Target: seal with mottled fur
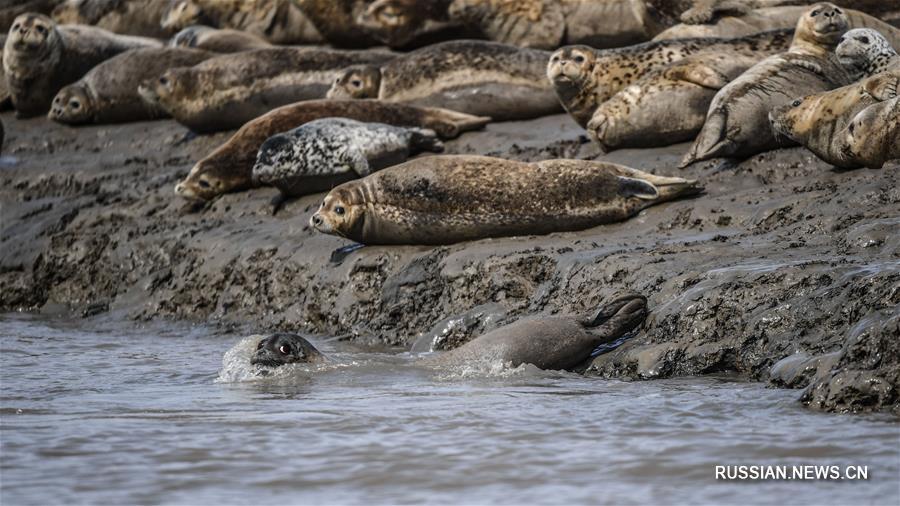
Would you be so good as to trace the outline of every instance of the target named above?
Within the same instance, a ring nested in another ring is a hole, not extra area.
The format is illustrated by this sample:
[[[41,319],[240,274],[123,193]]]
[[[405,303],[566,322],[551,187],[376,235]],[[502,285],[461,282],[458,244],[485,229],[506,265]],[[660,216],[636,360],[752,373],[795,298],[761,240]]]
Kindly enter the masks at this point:
[[[434,131],[412,127],[401,127],[378,123],[366,123],[346,118],[326,118],[313,121],[292,130],[272,136],[263,143],[259,150],[256,163],[251,171],[253,179],[256,183],[277,187],[284,196],[290,197],[310,194],[328,190],[341,183],[366,176],[384,168],[406,161],[410,156],[423,151],[441,152],[444,148]]]
[[[756,63],[760,58],[730,54],[704,54],[685,58],[663,69],[649,74],[637,82],[624,88],[598,107],[588,123],[587,130],[603,151],[625,148],[641,148],[662,146],[692,140],[703,126],[709,106],[716,92]]]
[[[170,40],[169,45],[173,47],[184,47],[201,49],[221,53],[232,53],[264,48],[273,46],[269,42],[251,33],[232,29],[220,29],[199,25],[192,25],[180,31]]]
[[[864,109],[855,116],[846,129],[839,133],[836,140],[838,147],[846,158],[852,160],[855,164],[875,169],[881,168],[886,161],[900,159],[900,98],[896,98],[896,83],[894,83],[894,98],[886,101],[874,104]]]
[[[587,363],[595,350],[605,345],[613,345],[640,328],[647,316],[647,299],[638,294],[622,294],[605,301],[598,310],[588,315],[540,315],[524,318],[481,335],[450,351],[421,359],[419,365],[437,368],[471,366],[481,364],[503,364],[513,368],[527,363],[545,370],[574,370]],[[294,363],[324,363],[329,359],[307,340],[296,334],[278,333],[261,338],[250,360],[251,364],[263,368],[275,368]]]
[[[440,107],[475,115],[489,116],[496,120],[527,119],[560,112],[560,107],[552,87],[544,77],[544,70],[549,53],[539,50],[522,48],[485,41],[454,41],[432,45],[398,57],[380,66],[357,66],[346,69],[335,81],[328,93],[328,98],[370,98],[419,106]]]
[[[160,21],[171,0],[67,0],[53,10],[51,16],[58,24],[81,24],[95,26],[115,33],[150,37],[162,39],[167,37],[168,32],[160,26]]]
[[[375,51],[354,52],[314,48],[275,47],[217,56],[193,67],[170,69],[155,79],[146,81],[139,87],[143,97],[152,102],[158,102],[174,119],[196,132],[204,133],[238,128],[248,121],[277,107],[302,100],[323,98],[331,85],[345,67],[363,63],[380,63],[393,58],[392,54]]]
[[[400,126],[417,127],[433,130],[442,138],[447,139],[456,137],[465,131],[481,128],[491,120],[487,117],[474,116],[438,108],[423,108],[371,100],[309,100],[281,107],[249,122],[239,130],[224,144],[196,164],[185,179],[176,186],[176,193],[185,198],[207,200],[224,193],[246,189],[252,187],[251,174],[258,150],[264,141],[271,136],[300,126],[313,120],[332,117],[341,117]]]
[[[553,53],[547,66],[547,75],[553,84],[559,100],[565,109],[580,126],[585,127],[598,107],[618,92],[654,71],[658,71],[686,57],[713,54],[763,58],[786,50],[790,44],[792,36],[790,30],[780,30],[734,39],[707,38],[650,42],[619,49],[597,50],[587,46],[567,46]]]
[[[654,175],[619,165],[604,162],[560,159],[529,163],[482,156],[438,155],[413,160],[375,173],[362,179],[342,184],[330,192],[309,222],[319,232],[341,236],[362,244],[396,244],[429,245],[448,244],[491,237],[544,234],[580,230],[629,218],[648,206],[681,197],[700,193],[703,189],[695,181]]]
[[[323,42],[323,38],[310,20],[301,9],[290,0],[170,0],[168,7],[161,17],[160,25],[171,32],[181,30],[192,25],[207,25],[218,28],[233,29],[249,33],[275,44],[317,44]]]
[[[53,100],[48,116],[51,120],[73,125],[89,123],[108,123],[129,122],[156,119],[168,116],[164,110],[143,100],[138,92],[138,85],[145,80],[157,76],[169,68],[196,65],[213,55],[204,51],[182,48],[150,48],[134,50],[116,56],[95,67],[78,81],[61,89]]]
[[[858,78],[872,76],[889,68],[900,64],[900,57],[891,43],[878,31],[871,29],[852,29],[844,34],[835,51],[839,61],[853,76]]]
[[[769,112],[775,108],[791,102],[797,97],[833,89],[851,83],[851,77],[832,53],[849,25],[842,9],[828,3],[821,3],[812,7],[799,21],[791,47],[787,52],[770,57],[757,64],[718,92],[712,102],[703,128],[681,163],[683,167],[699,161],[720,157],[742,158],[790,144],[787,139],[776,138],[769,123]]]
[[[4,45],[3,64],[11,99],[19,117],[27,117],[46,113],[55,95],[62,87],[79,79],[96,65],[124,51],[144,47],[160,47],[162,43],[147,38],[117,35],[102,29],[79,25],[58,25],[46,16],[35,14],[24,14],[15,19]]]

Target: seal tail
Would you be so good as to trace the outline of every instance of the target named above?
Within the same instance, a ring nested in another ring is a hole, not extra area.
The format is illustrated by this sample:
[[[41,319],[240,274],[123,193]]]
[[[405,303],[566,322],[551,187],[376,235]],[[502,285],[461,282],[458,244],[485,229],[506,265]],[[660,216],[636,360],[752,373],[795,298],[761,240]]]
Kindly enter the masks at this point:
[[[410,142],[411,151],[415,153],[427,151],[439,153],[444,151],[444,145],[438,137],[436,132],[434,130],[417,128],[410,128],[411,137]]]
[[[707,119],[701,131],[698,135],[691,147],[680,163],[679,168],[683,169],[690,165],[699,161],[707,160],[719,156],[724,156],[729,153],[724,152],[729,145],[725,130],[727,116],[721,112],[714,112]]]
[[[458,137],[463,132],[480,129],[492,121],[492,118],[485,116],[477,116],[441,108],[425,108],[426,112],[426,126],[436,131],[441,138],[446,139],[452,139]]]

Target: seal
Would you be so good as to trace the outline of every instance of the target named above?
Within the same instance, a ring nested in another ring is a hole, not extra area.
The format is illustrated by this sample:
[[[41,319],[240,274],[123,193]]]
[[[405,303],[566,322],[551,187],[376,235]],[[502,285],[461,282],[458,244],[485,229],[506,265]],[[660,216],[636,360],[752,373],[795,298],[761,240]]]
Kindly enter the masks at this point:
[[[480,33],[470,31],[463,23],[450,20],[448,10],[453,0],[434,0],[426,2],[415,0],[375,0],[366,6],[357,16],[355,21],[359,28],[376,40],[392,48],[404,49],[423,46],[422,41],[434,43],[451,39],[479,38]]]
[[[326,100],[322,99],[299,102],[278,108],[245,124],[224,144],[194,165],[188,176],[174,188],[177,194],[188,199],[208,200],[224,193],[247,189],[253,186],[251,176],[257,153],[262,143],[272,135],[296,128],[311,121],[323,118],[340,117],[399,126],[416,127],[433,130],[443,139],[455,138],[463,132],[480,128],[489,122],[490,118],[469,115],[439,108],[423,108],[371,100]]]
[[[493,237],[542,234],[579,230],[627,219],[646,207],[676,198],[700,193],[702,189],[696,181],[654,175],[612,163],[562,159],[528,163],[481,156],[438,155],[413,160],[338,186],[326,196],[320,208],[311,218],[310,224],[320,232],[344,237],[365,245],[391,244],[436,245]]]
[[[160,43],[152,39],[138,37],[117,35],[102,29],[78,25],[68,26],[57,25],[49,17],[38,14],[23,14],[14,21],[4,46],[3,65],[9,92],[18,117],[28,117],[47,113],[54,97],[60,88],[81,78],[94,66],[126,50],[145,47],[161,47]]]
[[[221,53],[231,53],[271,47],[270,43],[259,37],[250,33],[232,29],[218,29],[200,25],[194,25],[186,28],[177,33],[170,41],[169,45],[173,47],[181,47],[201,49]]]
[[[8,32],[14,21],[19,16],[26,13],[34,13],[48,15],[64,0],[5,0],[0,3],[0,30],[4,33]]]
[[[420,365],[433,368],[457,367],[482,363],[501,363],[511,367],[530,364],[544,370],[575,370],[587,363],[595,350],[626,338],[641,327],[647,316],[647,299],[641,295],[628,293],[614,297],[604,302],[597,311],[589,315],[540,315],[524,318],[481,335],[452,350],[419,360]],[[329,359],[314,347],[309,341],[296,334],[278,333],[261,338],[250,360],[251,364],[261,368],[277,368],[288,364],[325,362]]]
[[[689,24],[677,25],[667,29],[657,35],[653,40],[664,40],[694,37],[739,37],[767,30],[790,28],[794,27],[802,16],[809,10],[808,4],[757,9],[737,17],[729,16],[719,18],[713,24],[705,25],[693,25]],[[842,8],[848,19],[849,27],[854,28],[870,28],[883,32],[894,45],[900,43],[900,30],[876,17],[860,11],[848,8]],[[841,2],[841,4],[851,4],[854,2]]]
[[[716,92],[756,63],[759,58],[739,55],[705,54],[685,58],[661,70],[654,71],[635,83],[624,88],[598,107],[587,126],[587,131],[604,152],[616,149],[657,147],[692,140],[703,126],[709,106]]]
[[[475,115],[489,116],[496,120],[528,119],[560,112],[560,107],[552,87],[544,78],[544,69],[549,53],[539,50],[522,48],[485,41],[452,41],[429,46],[398,57],[380,66],[367,65],[350,67],[337,78],[328,93],[328,98],[370,98],[419,106],[440,107]]]
[[[771,110],[791,102],[797,97],[829,90],[849,84],[852,78],[832,54],[842,35],[847,31],[848,21],[842,10],[830,3],[820,3],[812,7],[799,21],[791,47],[787,52],[767,58],[721,89],[713,99],[703,128],[681,163],[684,167],[696,162],[718,157],[742,158],[790,144],[787,139],[776,139],[770,125],[768,115]]]
[[[874,75],[891,67],[900,65],[900,58],[890,42],[878,31],[871,29],[852,29],[845,33],[837,47],[835,53],[840,63],[855,77],[860,78]]]
[[[900,136],[900,98],[896,97],[896,86],[893,99],[871,105],[858,113],[844,130],[838,134],[839,148],[845,157],[851,160],[856,164],[874,169],[879,169],[889,160],[895,160],[900,158],[900,145],[897,141]]]
[[[401,127],[378,123],[365,123],[346,118],[326,118],[313,121],[292,130],[272,136],[263,143],[259,150],[256,163],[252,170],[253,180],[260,184],[274,186],[287,198],[321,192],[344,182],[363,177],[382,169],[406,161],[410,156],[423,151],[441,152],[444,148],[434,131],[411,127]]]
[[[4,69],[3,68],[3,51],[0,49],[0,111],[4,111],[12,109],[11,95],[8,87]],[[0,34],[0,48],[4,47],[7,36],[6,34]]]
[[[195,25],[206,25],[217,28],[233,29],[249,33],[275,44],[321,44],[324,40],[311,21],[298,6],[289,0],[170,0],[167,8],[159,19],[161,27],[170,33]]]
[[[169,68],[194,65],[211,57],[212,53],[193,49],[177,48],[150,48],[133,50],[116,56],[96,66],[78,81],[61,89],[53,100],[48,118],[58,122],[73,125],[89,123],[116,123],[158,119],[166,116],[165,110],[144,101],[138,92],[139,84],[149,78],[154,78]]]
[[[313,24],[324,39],[331,44],[338,47],[355,48],[364,48],[377,45],[378,41],[356,24],[356,20],[367,7],[368,0],[293,0]],[[419,4],[428,4],[431,0]]]
[[[323,98],[334,80],[339,76],[345,67],[363,63],[377,64],[393,58],[392,54],[374,51],[358,52],[290,47],[275,47],[217,56],[193,67],[170,69],[157,78],[145,81],[139,89],[145,100],[158,103],[178,122],[198,133],[205,133],[238,128],[248,121],[280,106],[303,100]]]
[[[67,0],[52,10],[51,18],[58,24],[78,24],[94,26],[108,30],[114,33],[143,36],[161,39],[168,37],[168,32],[161,27],[159,21],[169,5],[170,0]]]
[[[707,54],[732,55],[736,57],[753,57],[762,58],[785,51],[790,46],[792,35],[790,30],[780,30],[734,39],[711,38],[675,40],[650,42],[619,49],[598,50],[582,45],[567,46],[553,53],[547,66],[547,74],[562,105],[578,124],[585,128],[598,106],[618,92],[654,71],[658,71],[686,57]]]

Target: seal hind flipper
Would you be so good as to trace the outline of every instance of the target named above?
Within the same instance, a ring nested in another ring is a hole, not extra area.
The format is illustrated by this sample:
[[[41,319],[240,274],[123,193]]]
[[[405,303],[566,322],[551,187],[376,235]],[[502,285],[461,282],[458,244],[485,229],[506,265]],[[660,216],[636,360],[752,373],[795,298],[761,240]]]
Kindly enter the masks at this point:
[[[413,152],[423,152],[428,151],[438,153],[443,152],[445,148],[444,144],[433,130],[418,128],[410,128],[411,134],[410,146],[411,146]]]
[[[619,193],[625,196],[648,200],[656,200],[659,196],[659,192],[656,187],[652,184],[642,180],[626,177],[619,176]]]
[[[694,62],[677,64],[667,69],[665,74],[669,79],[689,82],[707,88],[715,90],[721,89],[731,81],[728,76],[710,66]]]
[[[448,139],[456,138],[463,132],[480,129],[492,121],[492,118],[487,116],[478,116],[459,112],[448,109],[435,108],[425,107],[426,116],[435,119],[434,124],[429,127],[433,129],[441,136]]]

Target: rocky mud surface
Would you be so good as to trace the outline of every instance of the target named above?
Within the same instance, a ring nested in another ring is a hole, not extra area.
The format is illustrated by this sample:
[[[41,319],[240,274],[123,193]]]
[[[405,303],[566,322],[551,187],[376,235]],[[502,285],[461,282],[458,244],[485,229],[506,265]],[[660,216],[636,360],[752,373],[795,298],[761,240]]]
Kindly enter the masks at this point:
[[[633,290],[649,296],[651,314],[644,329],[618,349],[594,359],[584,373],[611,378],[646,379],[728,372],[798,390],[798,398],[812,408],[829,411],[900,411],[900,172],[896,163],[879,170],[836,171],[800,147],[770,152],[737,164],[705,163],[681,172],[675,168],[687,145],[651,150],[622,150],[603,156],[565,114],[526,122],[497,123],[447,143],[447,153],[486,154],[530,161],[557,157],[602,158],[656,173],[699,178],[706,186],[706,195],[649,208],[627,222],[574,233],[487,240],[442,247],[367,247],[343,256],[332,254],[347,241],[314,233],[307,224],[322,195],[294,200],[273,216],[270,201],[277,191],[267,188],[227,195],[204,206],[191,206],[175,196],[173,188],[194,162],[229,137],[227,133],[194,138],[172,120],[74,129],[41,119],[19,120],[5,112],[6,140],[0,167],[0,310],[65,311],[82,318],[110,312],[136,319],[167,318],[216,323],[254,332],[282,330],[343,337],[360,344],[445,349],[525,314],[587,312],[618,290]]]

